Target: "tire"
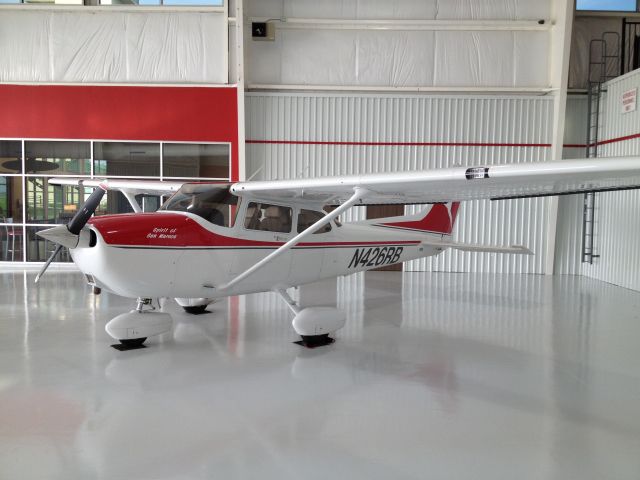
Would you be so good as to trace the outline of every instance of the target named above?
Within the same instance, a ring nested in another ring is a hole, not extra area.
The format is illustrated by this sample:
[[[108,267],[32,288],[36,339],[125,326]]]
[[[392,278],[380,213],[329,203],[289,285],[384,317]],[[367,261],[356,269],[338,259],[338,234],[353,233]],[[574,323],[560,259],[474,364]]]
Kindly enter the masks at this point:
[[[183,308],[187,313],[192,314],[201,314],[205,312],[208,305],[200,305],[196,306],[183,306]]]
[[[145,342],[147,338],[143,337],[144,338],[128,339],[121,339],[119,340],[122,345],[129,348],[133,348],[140,347]]]

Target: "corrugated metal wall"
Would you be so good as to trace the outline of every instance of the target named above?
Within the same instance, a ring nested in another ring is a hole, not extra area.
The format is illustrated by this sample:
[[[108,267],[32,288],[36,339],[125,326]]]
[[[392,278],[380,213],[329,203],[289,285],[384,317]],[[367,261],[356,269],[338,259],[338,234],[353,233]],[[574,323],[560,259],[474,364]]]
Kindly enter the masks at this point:
[[[640,216],[639,212],[640,202],[640,190],[602,193],[596,195],[596,224],[595,241],[596,253],[601,257],[594,259],[593,265],[583,264],[582,271],[584,275],[636,290],[640,290]],[[634,112],[622,113],[622,96],[624,92],[640,88],[640,72],[637,71],[608,82],[606,98],[603,106],[602,123],[599,138],[605,143],[599,146],[599,156],[621,156],[640,155],[640,104]]]
[[[640,290],[640,245],[637,240],[640,236],[640,217],[638,210],[640,203],[640,191],[598,193],[596,199],[594,253],[601,256],[594,259],[593,264],[581,264],[581,252],[583,199],[581,195],[561,198],[559,214],[555,270],[558,274],[580,274],[635,290]],[[640,104],[634,112],[622,113],[622,94],[626,91],[640,87],[640,72],[634,72],[613,80],[606,85],[607,91],[602,102],[600,118],[598,155],[602,157],[640,155]],[[574,129],[568,127],[565,142],[571,144],[586,144],[586,98],[570,101],[567,106],[567,121],[583,123],[583,133],[570,134]],[[565,148],[565,158],[584,156],[584,150]]]
[[[559,196],[558,216],[556,242],[556,252],[554,270],[555,274],[566,274],[577,275],[581,274],[581,249],[582,241],[583,195]],[[584,158],[586,154],[587,132],[587,98],[585,94],[580,96],[570,96],[567,101],[563,156],[564,159]]]
[[[247,176],[262,168],[255,179],[278,179],[374,172],[402,171],[479,164],[517,163],[548,160],[552,135],[552,98],[538,97],[413,96],[324,94],[247,93],[246,101]],[[545,199],[493,202],[469,202],[461,209],[455,239],[461,241],[479,243],[526,244],[537,253],[532,257],[509,255],[448,252],[434,260],[421,260],[408,263],[406,269],[467,272],[542,273],[544,268],[548,211]]]

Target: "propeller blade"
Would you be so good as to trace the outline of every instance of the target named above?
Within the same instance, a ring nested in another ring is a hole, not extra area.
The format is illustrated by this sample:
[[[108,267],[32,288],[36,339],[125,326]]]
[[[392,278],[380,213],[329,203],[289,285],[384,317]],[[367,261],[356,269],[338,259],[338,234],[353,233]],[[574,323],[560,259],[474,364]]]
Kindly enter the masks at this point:
[[[49,266],[56,256],[62,249],[64,245],[57,245],[57,246],[55,250],[44,265],[43,267],[38,274],[35,279],[35,283],[38,283],[43,274],[45,273]]]
[[[67,225],[60,225],[42,231],[36,232],[37,235],[48,240],[58,244],[56,248],[36,277],[35,283],[37,283],[61,249],[65,246],[68,248],[75,248],[79,240],[79,235],[82,230],[99,205],[101,200],[108,188],[106,182],[102,182],[91,194],[79,210],[73,217]]]
[[[67,225],[67,229],[74,235],[78,235],[82,229],[86,224],[97,208],[101,200],[108,188],[106,182],[102,182],[92,193],[78,212],[74,216]]]

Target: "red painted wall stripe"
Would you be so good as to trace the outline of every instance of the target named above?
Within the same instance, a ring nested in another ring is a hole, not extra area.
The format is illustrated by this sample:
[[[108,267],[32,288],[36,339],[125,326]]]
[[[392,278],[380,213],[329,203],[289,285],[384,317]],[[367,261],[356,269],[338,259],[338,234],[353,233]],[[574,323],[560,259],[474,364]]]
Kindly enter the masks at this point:
[[[638,134],[634,134],[615,138],[601,141],[597,142],[597,145],[603,145],[624,141],[640,138],[640,133],[636,133]]]
[[[238,141],[237,88],[127,86],[8,85],[0,85],[0,137],[17,138],[132,140],[165,141],[228,142],[232,143],[232,180],[238,179]]]
[[[548,143],[501,143],[479,142],[360,142],[338,141],[304,141],[282,140],[246,140],[246,144],[293,145],[315,145],[338,146],[413,146],[424,147],[437,146],[486,147],[527,147],[550,148],[552,145]],[[597,142],[597,146],[640,138],[640,133],[636,134],[604,140]],[[587,144],[564,144],[563,148],[586,148]]]
[[[636,139],[640,138],[640,133],[636,133],[638,134],[633,134],[625,136],[618,137],[610,139],[599,141],[592,145],[598,146],[610,144],[625,141]],[[588,144],[565,144],[564,147],[567,148],[586,148]]]
[[[551,144],[541,143],[499,143],[477,142],[360,142],[338,141],[302,141],[280,140],[246,140],[246,144],[271,144],[294,145],[318,145],[341,146],[417,146],[421,147],[432,146],[450,146],[473,147],[551,147]]]

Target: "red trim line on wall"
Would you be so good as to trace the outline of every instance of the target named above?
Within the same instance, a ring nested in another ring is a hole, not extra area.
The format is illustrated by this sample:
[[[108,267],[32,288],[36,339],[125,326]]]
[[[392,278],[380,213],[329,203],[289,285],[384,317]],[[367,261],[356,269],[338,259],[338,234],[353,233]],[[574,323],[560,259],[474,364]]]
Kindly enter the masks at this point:
[[[421,147],[432,146],[450,146],[473,147],[551,147],[551,144],[537,143],[499,143],[477,142],[360,142],[338,141],[303,141],[281,140],[246,140],[246,144],[272,144],[295,145],[318,145],[341,146],[417,146]]]
[[[315,145],[338,146],[416,146],[421,147],[442,146],[481,147],[511,147],[550,148],[552,145],[548,143],[502,143],[480,142],[360,142],[338,141],[305,141],[283,140],[255,140],[247,139],[246,144],[291,145]],[[597,146],[640,138],[640,133],[636,134],[604,140],[597,142]],[[563,148],[586,148],[587,144],[564,144]]]
[[[626,141],[640,138],[640,133],[636,133],[638,134],[633,134],[625,136],[599,141],[593,145],[600,146],[619,142]],[[567,148],[586,148],[588,144],[565,144],[564,147]]]
[[[238,180],[238,138],[237,87],[202,87],[50,85],[20,85],[2,84],[0,88],[0,137],[16,138],[160,141],[217,142],[231,142],[231,180]]]

